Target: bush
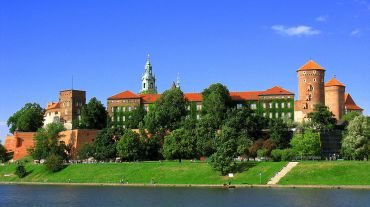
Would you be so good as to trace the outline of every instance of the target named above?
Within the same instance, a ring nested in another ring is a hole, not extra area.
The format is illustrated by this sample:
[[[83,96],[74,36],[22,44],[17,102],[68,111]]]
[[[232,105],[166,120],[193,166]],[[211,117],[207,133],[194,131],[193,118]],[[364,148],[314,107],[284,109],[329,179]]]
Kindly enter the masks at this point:
[[[45,166],[46,168],[49,172],[53,172],[53,173],[61,170],[62,168],[63,170],[63,161],[61,157],[56,155],[51,155],[48,157],[47,158],[45,162]]]
[[[258,150],[257,151],[257,157],[262,158],[262,157],[266,157],[267,155],[267,150],[265,149],[260,149]]]
[[[21,163],[19,163],[16,168],[15,173],[19,178],[22,178],[26,176],[27,174],[27,172],[25,166]]]
[[[296,154],[297,155],[295,150],[291,149],[284,149],[283,151],[282,149],[281,160],[284,161],[290,161],[296,158]]]
[[[271,151],[271,156],[273,160],[274,161],[276,162],[281,161],[282,157],[283,150],[277,149],[275,149]]]

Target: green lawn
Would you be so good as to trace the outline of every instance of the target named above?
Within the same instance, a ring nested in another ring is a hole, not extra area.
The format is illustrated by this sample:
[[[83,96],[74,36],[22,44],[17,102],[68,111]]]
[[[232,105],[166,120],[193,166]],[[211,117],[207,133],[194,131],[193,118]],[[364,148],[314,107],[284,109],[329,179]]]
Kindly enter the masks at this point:
[[[7,164],[4,166],[0,166],[0,182],[8,181],[19,182],[67,182],[80,183],[118,183],[122,179],[126,180],[130,183],[145,184],[149,184],[152,178],[157,184],[221,184],[229,182],[229,178],[225,176],[220,176],[219,173],[213,170],[210,165],[204,162],[197,162],[183,161],[183,163],[166,161],[167,162],[148,162],[126,163],[85,164],[76,164],[70,165],[61,171],[53,174],[46,171],[43,165],[36,165],[30,163],[26,164],[26,168],[30,173],[25,178],[20,179],[14,175],[8,176],[4,176],[4,174],[13,174],[15,170],[15,164]],[[231,179],[232,184],[260,184],[259,172],[262,172],[262,183],[265,184],[276,173],[286,165],[286,162],[245,162],[239,164],[239,172],[234,175],[235,177]]]
[[[279,184],[316,185],[370,185],[370,162],[358,161],[340,161],[328,162],[330,161],[314,162],[315,161],[310,162],[301,162],[294,168],[284,177],[280,180]]]

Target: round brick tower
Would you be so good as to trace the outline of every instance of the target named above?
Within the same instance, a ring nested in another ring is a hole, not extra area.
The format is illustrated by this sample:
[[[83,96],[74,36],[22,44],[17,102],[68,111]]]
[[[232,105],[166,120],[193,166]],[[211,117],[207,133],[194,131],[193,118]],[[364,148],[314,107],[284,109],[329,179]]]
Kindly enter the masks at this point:
[[[345,85],[338,81],[335,76],[331,79],[331,80],[326,83],[325,84],[325,102],[326,104],[335,116],[337,120],[341,119],[344,113],[345,108],[344,104],[345,102]]]
[[[316,104],[325,104],[325,89],[324,85],[325,69],[313,61],[311,60],[307,62],[307,63],[297,70],[298,75],[299,99],[297,108],[302,112],[303,118],[307,118],[308,113],[312,112]]]

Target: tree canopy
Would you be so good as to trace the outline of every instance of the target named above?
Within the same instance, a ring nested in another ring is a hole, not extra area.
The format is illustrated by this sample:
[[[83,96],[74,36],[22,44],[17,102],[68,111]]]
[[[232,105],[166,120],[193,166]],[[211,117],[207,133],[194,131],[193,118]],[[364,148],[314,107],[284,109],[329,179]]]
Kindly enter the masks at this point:
[[[361,115],[356,117],[351,121],[350,121],[348,126],[347,129],[347,133],[344,138],[342,142],[342,151],[344,155],[345,156],[352,159],[361,159],[368,158],[370,151],[370,123],[367,117]]]
[[[330,131],[334,129],[336,123],[336,119],[333,114],[326,105],[318,104],[314,106],[314,111],[308,114],[308,116],[311,120],[312,127],[314,130],[321,131]]]
[[[102,129],[106,127],[107,125],[107,113],[105,108],[101,102],[94,97],[92,98],[91,98],[89,102],[82,107],[81,112],[81,118],[77,127],[83,129]]]
[[[190,131],[183,128],[182,128],[172,131],[169,135],[165,136],[162,151],[163,156],[167,159],[178,159],[180,163],[182,159],[187,159],[194,158],[196,155],[194,133],[193,135]]]
[[[94,144],[95,152],[95,159],[100,160],[108,160],[116,157],[116,145],[115,140],[118,139],[119,134],[115,129],[109,128],[105,128],[101,131],[100,131],[93,143]]]
[[[298,133],[294,135],[290,143],[292,147],[300,156],[305,157],[320,156],[321,154],[321,145],[320,134],[317,132],[312,131],[314,130],[307,129],[309,130],[305,130],[305,132],[301,134]]]
[[[10,127],[9,131],[12,133],[17,130],[17,131],[28,132],[35,132],[40,128],[43,126],[44,116],[44,110],[39,104],[35,103],[26,103],[24,107],[23,108],[16,112],[10,117],[9,118],[7,122],[8,127]]]
[[[141,139],[140,140],[140,135],[136,133],[131,130],[126,130],[123,135],[117,143],[117,152],[119,156],[120,157],[125,160],[129,161],[133,161],[138,160],[142,157],[143,153],[142,148],[143,150],[143,143]]]

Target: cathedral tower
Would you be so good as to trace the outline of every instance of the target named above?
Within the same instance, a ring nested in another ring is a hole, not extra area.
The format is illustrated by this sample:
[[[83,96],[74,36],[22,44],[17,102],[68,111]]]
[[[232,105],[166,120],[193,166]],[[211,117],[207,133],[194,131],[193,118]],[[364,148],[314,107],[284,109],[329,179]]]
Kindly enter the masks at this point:
[[[337,120],[341,119],[345,111],[345,104],[344,106],[345,98],[345,85],[338,81],[335,76],[331,79],[331,80],[326,83],[325,84],[325,102],[326,104],[335,116]]]
[[[307,62],[307,63],[297,70],[298,76],[298,89],[299,95],[298,100],[296,103],[296,110],[301,112],[300,114],[296,114],[300,117],[296,117],[296,121],[300,121],[307,118],[308,113],[313,112],[315,104],[325,104],[325,89],[324,85],[325,69],[313,61],[311,60]]]
[[[150,62],[150,58],[149,54],[148,54],[145,67],[145,71],[142,77],[142,82],[141,89],[140,93],[151,93],[156,94],[157,92],[157,88],[155,83],[156,81],[155,75],[152,72],[152,66]]]

